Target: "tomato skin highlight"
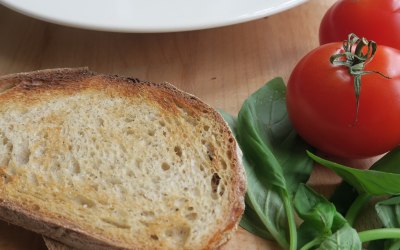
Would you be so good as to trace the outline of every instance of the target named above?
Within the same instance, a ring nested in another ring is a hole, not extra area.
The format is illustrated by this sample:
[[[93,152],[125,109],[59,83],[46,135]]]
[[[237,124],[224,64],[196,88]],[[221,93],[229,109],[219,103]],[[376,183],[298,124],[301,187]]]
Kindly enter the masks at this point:
[[[365,37],[376,42],[377,44],[389,46],[400,49],[400,1],[396,0],[339,0],[328,9],[323,18],[320,25],[319,34],[320,44],[324,44],[332,42],[338,42],[343,40],[350,33],[354,33],[361,37]]]
[[[350,159],[365,158],[378,155],[387,152],[400,143],[400,51],[386,46],[378,46],[374,59],[365,66],[365,70],[374,70],[391,77],[387,79],[377,74],[369,74],[362,76],[358,115],[356,121],[356,100],[354,88],[354,77],[349,74],[348,67],[332,65],[329,60],[330,56],[342,50],[342,43],[330,43],[316,48],[304,57],[293,70],[288,82],[286,99],[289,118],[297,132],[309,143],[321,151],[331,155]]]

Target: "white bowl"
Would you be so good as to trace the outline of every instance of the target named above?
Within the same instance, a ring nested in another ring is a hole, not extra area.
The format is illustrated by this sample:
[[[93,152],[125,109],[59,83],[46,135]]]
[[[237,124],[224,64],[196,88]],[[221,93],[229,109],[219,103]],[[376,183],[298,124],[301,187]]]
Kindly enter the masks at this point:
[[[26,15],[46,21],[63,25],[81,28],[97,30],[123,32],[165,32],[195,30],[229,25],[248,21],[271,15],[294,7],[308,0],[0,0],[0,3],[10,8]]]

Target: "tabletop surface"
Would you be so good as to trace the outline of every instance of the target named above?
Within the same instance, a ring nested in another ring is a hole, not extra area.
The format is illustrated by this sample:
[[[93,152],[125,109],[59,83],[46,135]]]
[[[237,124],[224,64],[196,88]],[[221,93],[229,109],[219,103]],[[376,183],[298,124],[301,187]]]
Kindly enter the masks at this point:
[[[280,76],[287,80],[291,71],[300,58],[312,49],[318,46],[318,31],[320,20],[327,9],[333,4],[334,0],[312,0],[293,9],[262,19],[232,26],[205,30],[173,33],[145,34],[127,34],[91,31],[60,26],[26,17],[0,5],[0,75],[48,68],[88,66],[93,71],[104,73],[125,75],[155,82],[169,82],[181,89],[195,95],[213,107],[222,109],[235,114],[247,96],[274,77]],[[11,249],[46,249],[41,236],[0,221],[0,249],[6,250]],[[229,243],[222,249],[275,249],[274,244],[264,241],[240,229]],[[339,180],[320,169],[313,174],[311,181],[313,185],[327,190]]]

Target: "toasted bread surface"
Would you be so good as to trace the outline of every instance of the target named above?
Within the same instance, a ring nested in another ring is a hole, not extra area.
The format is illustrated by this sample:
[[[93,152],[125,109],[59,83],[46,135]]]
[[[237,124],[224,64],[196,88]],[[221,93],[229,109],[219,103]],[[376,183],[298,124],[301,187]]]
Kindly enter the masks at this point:
[[[167,83],[159,84],[141,81],[137,79],[97,74],[84,69],[57,69],[0,77],[0,218],[25,227],[76,248],[96,249],[214,249],[226,242],[237,226],[244,208],[245,176],[240,160],[240,151],[228,127],[218,113],[195,97],[179,90]]]

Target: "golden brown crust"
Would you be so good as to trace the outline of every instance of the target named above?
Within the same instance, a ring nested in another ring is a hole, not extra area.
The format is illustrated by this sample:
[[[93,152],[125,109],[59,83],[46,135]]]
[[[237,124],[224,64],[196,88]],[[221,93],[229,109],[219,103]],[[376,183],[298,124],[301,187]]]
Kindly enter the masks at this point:
[[[149,98],[162,108],[173,113],[175,109],[182,107],[193,116],[206,114],[223,127],[221,132],[229,143],[229,157],[233,163],[233,172],[232,185],[235,189],[229,198],[232,205],[230,215],[226,224],[208,243],[207,249],[215,249],[227,241],[238,225],[241,216],[244,210],[244,197],[246,186],[246,182],[243,167],[241,163],[241,153],[228,126],[217,112],[197,98],[178,89],[167,83],[158,84],[139,80],[135,78],[106,75],[102,75],[89,71],[86,67],[76,69],[55,69],[16,74],[0,77],[0,103],[14,102],[19,96],[23,95],[24,102],[20,101],[15,105],[28,106],[35,102],[45,101],[51,98],[55,98],[59,95],[73,94],[75,92],[83,90],[101,90],[111,95],[121,95],[127,97],[144,93],[150,93],[144,98]],[[110,249],[117,242],[110,242],[105,239],[101,239],[76,227],[71,223],[61,218],[56,220],[41,216],[37,211],[27,209],[2,199],[0,203],[0,218],[9,222],[26,228],[78,248],[93,249]],[[50,97],[42,93],[51,93]],[[146,89],[150,91],[140,91]]]
[[[58,69],[52,69],[21,73],[12,74],[0,77],[0,93],[5,91],[18,85],[24,86],[26,88],[33,87],[40,83],[41,86],[43,82],[49,86],[51,86],[63,82],[68,83],[66,82],[79,81],[84,78],[89,77],[94,74],[87,69],[89,68],[60,68]]]

